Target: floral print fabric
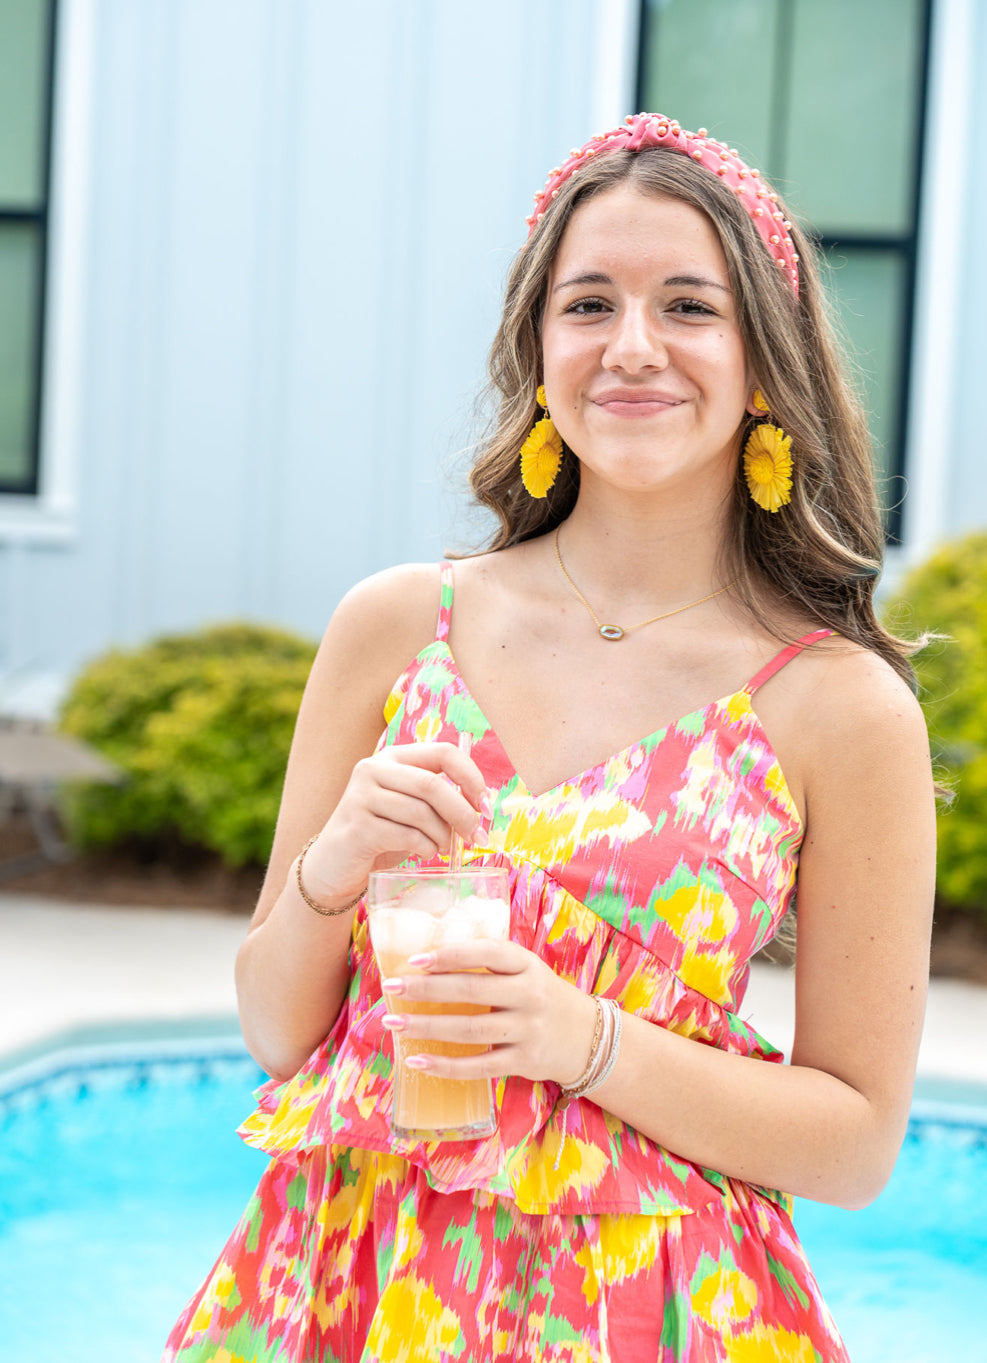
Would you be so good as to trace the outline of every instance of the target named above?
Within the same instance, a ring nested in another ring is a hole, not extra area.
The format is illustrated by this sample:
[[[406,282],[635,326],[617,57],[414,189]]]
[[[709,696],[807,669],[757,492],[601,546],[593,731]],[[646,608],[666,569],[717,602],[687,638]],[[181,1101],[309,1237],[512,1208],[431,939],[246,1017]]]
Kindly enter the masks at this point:
[[[478,1363],[489,1360],[571,1363],[717,1363],[721,1360],[840,1363],[847,1357],[800,1249],[785,1194],[740,1183],[669,1152],[585,1098],[561,1111],[557,1085],[507,1078],[497,1083],[498,1131],[472,1142],[398,1142],[389,1131],[392,1055],[363,905],[354,921],[349,995],[331,1034],[292,1080],[264,1085],[241,1134],[273,1160],[215,1267],[174,1328],[165,1363],[267,1363]],[[381,744],[472,738],[473,754],[495,798],[486,847],[473,849],[473,859],[509,868],[513,936],[578,987],[617,999],[622,1008],[708,1045],[776,1064],[781,1055],[740,1018],[750,956],[774,934],[792,894],[802,829],[797,811],[750,699],[757,687],[802,648],[830,632],[821,630],[785,650],[741,691],[703,707],[540,796],[529,791],[468,690],[448,646],[453,571],[445,564],[438,636],[408,667],[389,698]]]

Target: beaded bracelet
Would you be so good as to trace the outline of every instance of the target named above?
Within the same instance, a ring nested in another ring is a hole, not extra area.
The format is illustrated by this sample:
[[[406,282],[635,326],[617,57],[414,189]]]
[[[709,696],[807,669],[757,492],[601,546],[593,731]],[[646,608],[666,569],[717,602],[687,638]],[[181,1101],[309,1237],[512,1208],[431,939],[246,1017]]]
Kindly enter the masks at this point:
[[[329,917],[342,915],[355,907],[362,897],[364,891],[339,908],[332,909],[324,908],[311,898],[304,887],[302,879],[302,867],[305,856],[317,838],[317,833],[305,845],[296,860],[295,864],[297,888],[304,902],[314,911],[321,916]]]

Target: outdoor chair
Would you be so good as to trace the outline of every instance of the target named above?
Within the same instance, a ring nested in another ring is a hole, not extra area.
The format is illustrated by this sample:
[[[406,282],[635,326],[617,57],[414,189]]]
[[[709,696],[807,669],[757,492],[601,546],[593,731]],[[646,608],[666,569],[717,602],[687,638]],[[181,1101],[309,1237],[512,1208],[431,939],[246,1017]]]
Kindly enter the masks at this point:
[[[61,835],[56,811],[58,789],[63,784],[76,781],[120,783],[125,775],[111,762],[80,741],[55,732],[43,723],[0,717],[0,821],[5,821],[18,812],[26,813],[39,849],[0,860],[0,883],[33,872],[47,864],[69,861],[74,853]]]

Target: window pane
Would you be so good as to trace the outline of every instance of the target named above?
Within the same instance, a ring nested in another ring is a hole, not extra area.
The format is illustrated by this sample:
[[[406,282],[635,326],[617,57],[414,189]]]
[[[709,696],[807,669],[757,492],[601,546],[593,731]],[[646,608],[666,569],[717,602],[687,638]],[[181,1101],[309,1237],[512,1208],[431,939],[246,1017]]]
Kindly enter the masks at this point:
[[[879,477],[888,477],[888,451],[894,450],[898,440],[899,407],[903,372],[902,334],[907,276],[905,262],[900,253],[892,251],[842,248],[837,245],[830,254],[831,274],[829,281],[840,319],[849,337],[864,380],[865,396]],[[887,491],[887,500],[895,502],[901,494],[901,489],[893,485]]]
[[[33,460],[34,393],[38,291],[41,256],[41,238],[39,229],[29,225],[0,223],[0,491],[32,490]]]
[[[755,165],[769,171],[770,133],[773,99],[772,76],[778,20],[778,0],[664,0],[649,0],[644,29],[644,94],[642,107],[671,116],[692,132],[701,126],[738,149]]]
[[[0,208],[32,209],[42,206],[44,197],[44,142],[47,100],[47,46],[50,0],[0,0]]]
[[[788,71],[788,111],[783,170],[787,181],[785,197],[822,232],[833,237],[870,232],[884,235],[910,232],[923,52],[925,0],[794,0],[793,49]]]

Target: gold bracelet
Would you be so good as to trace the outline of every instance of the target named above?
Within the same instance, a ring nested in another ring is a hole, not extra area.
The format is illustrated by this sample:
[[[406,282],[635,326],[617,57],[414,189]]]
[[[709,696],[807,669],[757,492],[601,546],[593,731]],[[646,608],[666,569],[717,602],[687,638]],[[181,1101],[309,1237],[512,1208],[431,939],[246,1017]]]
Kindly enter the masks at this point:
[[[622,1026],[622,1014],[618,1004],[613,999],[603,999],[602,1003],[609,1016],[608,1020],[610,1025],[607,1029],[607,1053],[601,1056],[601,1063],[599,1069],[583,1086],[579,1096],[584,1096],[603,1086],[612,1073],[618,1058],[621,1040]]]
[[[591,1079],[597,1059],[602,1038],[604,1019],[604,1010],[599,998],[595,993],[592,997],[596,1008],[596,1020],[589,1058],[586,1066],[577,1080],[570,1086],[561,1086],[563,1102],[566,1106],[572,1098],[579,1096],[585,1083]]]
[[[342,915],[355,907],[363,896],[363,892],[341,907],[334,909],[324,908],[311,898],[304,887],[302,879],[302,866],[304,857],[318,837],[317,833],[306,844],[298,856],[295,863],[297,888],[305,903],[314,911],[321,916],[329,917]]]

